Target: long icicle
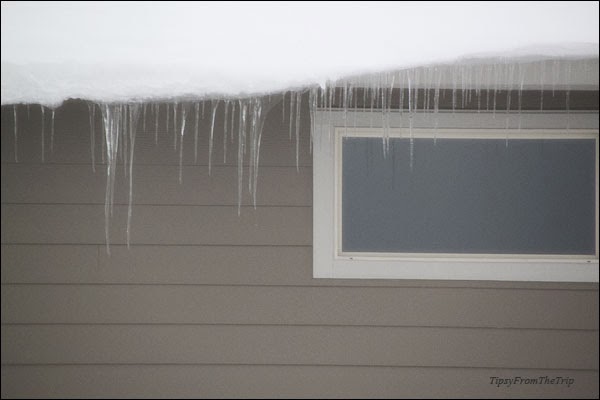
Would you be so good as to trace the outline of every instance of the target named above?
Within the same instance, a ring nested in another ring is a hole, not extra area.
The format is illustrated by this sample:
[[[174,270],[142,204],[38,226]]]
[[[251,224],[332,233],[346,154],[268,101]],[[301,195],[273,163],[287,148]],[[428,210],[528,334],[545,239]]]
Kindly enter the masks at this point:
[[[18,125],[17,118],[17,106],[13,104],[13,110],[14,130],[14,158],[15,162],[18,162],[18,130],[17,123]]]
[[[289,137],[290,141],[292,138],[293,124],[294,108],[295,110],[294,103],[295,99],[294,92],[290,92],[290,105],[289,124]]]
[[[176,150],[177,148],[178,131],[177,126],[177,115],[178,103],[176,102],[174,103],[173,112],[173,137],[174,141],[173,145],[173,149]]]
[[[154,119],[155,125],[155,145],[159,144],[158,143],[158,134],[159,130],[158,126],[159,118],[159,107],[160,107],[159,103],[156,103],[154,106],[154,113],[155,121]]]
[[[45,161],[45,109],[43,105],[40,105],[41,119],[41,158],[43,164]]]
[[[235,113],[237,101],[232,101],[231,106],[230,126],[231,131],[230,140],[233,145],[234,142],[234,131]]]
[[[295,105],[296,103],[295,124],[295,128],[296,152],[295,157],[296,155],[296,167],[297,173],[299,170],[299,158],[300,136],[300,114],[301,108],[302,92],[298,91],[296,94],[296,98]]]
[[[127,179],[128,173],[128,160],[129,158],[128,145],[129,147],[127,134],[128,132],[128,124],[129,120],[127,115],[128,111],[128,105],[123,103],[122,108],[122,126],[121,130],[122,134],[121,136],[122,144],[122,159],[123,163],[124,175]]]
[[[145,135],[146,129],[146,119],[147,109],[148,103],[144,103],[142,106],[142,118],[141,116],[142,122],[142,131]]]
[[[104,125],[104,130],[106,146],[106,166],[107,170],[106,175],[105,206],[105,237],[107,253],[110,255],[110,221],[112,216],[113,202],[113,196],[118,148],[119,139],[120,115],[120,106],[114,105],[102,104],[101,109]]]
[[[195,120],[194,131],[194,163],[197,164],[198,158],[198,147],[199,125],[199,121],[200,105],[199,103],[195,103],[195,114],[194,112],[195,117],[194,122]]]
[[[186,109],[185,104],[182,104],[181,117],[181,127],[180,136],[179,159],[179,184],[182,184],[182,179],[183,159],[183,141],[185,132],[186,118]]]
[[[211,175],[212,165],[213,142],[214,136],[214,129],[216,116],[216,112],[218,108],[219,102],[218,100],[213,100],[212,103],[212,114],[211,127],[209,141],[209,154],[208,169],[209,175]]]
[[[55,109],[52,109],[51,114],[51,122],[50,141],[50,149],[51,153],[53,153],[54,143],[55,122]]]
[[[243,180],[243,163],[245,150],[246,134],[246,121],[247,105],[246,101],[239,99],[239,119],[238,142],[238,157],[237,161],[238,173],[238,217],[241,213],[242,194]]]
[[[262,130],[264,119],[262,112],[262,100],[259,98],[254,98],[252,104],[252,119],[251,142],[251,173],[249,176],[251,183],[251,194],[254,208],[256,208],[257,202],[257,188],[259,164],[260,149]]]
[[[227,135],[228,127],[228,113],[230,100],[226,100],[225,102],[224,100],[224,116],[223,123],[224,121],[223,136],[223,164],[226,164],[227,160],[227,143],[228,133]]]
[[[286,92],[285,90],[282,94],[282,123],[285,123],[285,104]]]
[[[165,125],[166,129],[166,134],[168,135],[170,123],[170,107],[169,103],[166,103],[166,121]]]
[[[127,224],[126,231],[128,249],[130,245],[132,212],[133,198],[133,166],[135,142],[138,121],[139,105],[135,104],[127,107],[129,119],[128,128],[129,126],[129,131],[128,135],[129,139],[129,193],[128,201]]]
[[[410,171],[413,172],[414,154],[414,146],[413,123],[413,111],[415,106],[412,102],[411,97],[411,82],[410,73],[407,74],[408,86],[408,101],[409,123],[409,161]]]
[[[315,137],[314,137],[316,130],[316,118],[318,95],[319,97],[318,91],[318,87],[314,87],[309,90],[309,109],[311,129],[310,128],[310,133],[309,150],[311,155],[312,153]],[[356,124],[356,122],[356,118],[354,120]],[[356,113],[355,111],[355,117]]]

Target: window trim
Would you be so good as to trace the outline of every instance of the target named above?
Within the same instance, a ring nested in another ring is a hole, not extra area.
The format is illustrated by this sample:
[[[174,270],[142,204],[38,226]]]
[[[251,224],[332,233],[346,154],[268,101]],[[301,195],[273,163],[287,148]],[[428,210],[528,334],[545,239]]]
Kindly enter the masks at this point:
[[[372,127],[369,112],[317,111],[315,117],[315,143],[313,155],[314,190],[313,195],[313,277],[318,278],[397,279],[482,280],[595,282],[598,282],[598,211],[596,213],[596,256],[492,254],[451,254],[347,253],[341,252],[341,137],[347,136],[381,137],[384,128]],[[512,114],[496,115],[489,113],[456,112],[452,113],[441,112],[435,117],[421,113],[414,116],[412,134],[414,138],[468,138],[517,140],[521,139],[568,138],[595,139],[598,148],[598,113],[575,113],[579,116],[565,116],[563,112],[546,113],[534,112],[523,114],[519,123]],[[389,117],[389,137],[410,137],[407,115],[392,113]],[[596,188],[598,188],[598,150],[596,154]],[[504,126],[520,126],[515,123],[522,125],[520,129],[504,128]],[[598,190],[596,190],[596,211],[598,208]],[[571,125],[567,134],[565,122]],[[436,125],[450,127],[433,129]]]

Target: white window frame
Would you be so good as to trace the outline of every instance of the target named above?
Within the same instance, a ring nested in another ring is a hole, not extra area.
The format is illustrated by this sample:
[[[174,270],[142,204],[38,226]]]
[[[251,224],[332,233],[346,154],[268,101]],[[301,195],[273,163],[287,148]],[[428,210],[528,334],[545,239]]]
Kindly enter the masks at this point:
[[[380,114],[360,111],[349,112],[320,110],[315,113],[313,161],[313,278],[477,280],[592,282],[599,282],[598,251],[598,150],[595,159],[596,191],[596,256],[492,254],[350,253],[341,251],[341,137],[346,136],[382,137],[383,131]],[[517,114],[482,112],[440,112],[436,114],[428,113],[418,113],[409,120],[407,114],[389,113],[386,130],[390,137],[439,138],[499,138],[511,140],[552,138],[595,139],[598,148],[598,112],[571,112],[568,116],[563,112],[532,112]],[[412,129],[407,128],[410,122]]]

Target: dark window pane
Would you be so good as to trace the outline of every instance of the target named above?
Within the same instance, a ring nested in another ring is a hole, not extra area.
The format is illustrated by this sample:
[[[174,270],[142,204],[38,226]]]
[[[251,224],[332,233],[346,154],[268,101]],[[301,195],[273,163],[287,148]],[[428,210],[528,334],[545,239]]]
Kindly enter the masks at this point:
[[[350,252],[478,253],[515,254],[595,254],[595,141],[590,139],[550,140],[510,140],[507,147],[505,140],[487,139],[437,139],[414,139],[413,168],[411,172],[409,139],[390,138],[390,152],[384,159],[381,138],[359,138],[345,137],[342,144],[343,152],[342,251]]]

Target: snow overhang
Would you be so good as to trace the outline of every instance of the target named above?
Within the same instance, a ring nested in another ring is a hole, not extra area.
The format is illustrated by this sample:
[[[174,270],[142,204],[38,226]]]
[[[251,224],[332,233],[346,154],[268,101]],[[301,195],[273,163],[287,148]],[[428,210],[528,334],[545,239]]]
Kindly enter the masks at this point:
[[[29,103],[56,105],[69,98],[80,98],[103,102],[122,102],[179,98],[231,97],[275,92],[291,88],[331,84],[342,78],[378,72],[433,66],[453,71],[462,66],[582,60],[587,67],[564,83],[571,87],[598,90],[599,2],[502,2],[302,3],[237,2],[223,3],[151,2],[145,3],[69,2],[2,2],[1,24],[2,104]],[[541,78],[534,70],[520,80],[524,87],[549,84],[552,77]],[[450,88],[449,80],[439,84]]]

